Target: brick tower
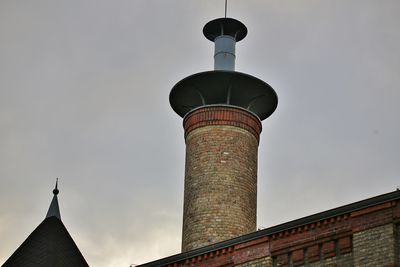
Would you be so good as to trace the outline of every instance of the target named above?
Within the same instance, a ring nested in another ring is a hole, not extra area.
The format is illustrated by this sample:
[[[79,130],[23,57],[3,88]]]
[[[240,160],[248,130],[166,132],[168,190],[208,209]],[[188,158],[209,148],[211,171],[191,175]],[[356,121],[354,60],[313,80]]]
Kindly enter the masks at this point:
[[[183,252],[242,235],[256,230],[257,189],[257,159],[259,138],[262,128],[261,121],[270,116],[276,108],[278,100],[275,91],[266,83],[259,79],[249,75],[235,71],[235,44],[247,35],[247,29],[244,24],[237,20],[225,17],[210,21],[203,27],[203,33],[207,39],[215,43],[214,64],[214,71],[201,72],[185,78],[176,84],[170,92],[170,103],[175,112],[182,117],[185,134],[186,151],[182,245]]]

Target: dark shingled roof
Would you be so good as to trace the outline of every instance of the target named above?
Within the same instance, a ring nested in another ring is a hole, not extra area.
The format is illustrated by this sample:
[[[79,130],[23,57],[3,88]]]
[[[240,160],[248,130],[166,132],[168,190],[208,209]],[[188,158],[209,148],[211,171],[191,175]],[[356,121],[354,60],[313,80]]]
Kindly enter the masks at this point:
[[[44,220],[29,236],[4,264],[3,267],[12,267],[25,266],[33,267],[37,266],[44,267],[72,267],[89,266],[80,252],[78,248],[62,222],[62,221],[53,216]]]
[[[53,191],[54,196],[45,219],[28,237],[22,244],[1,267],[78,267],[89,266],[87,263],[61,220],[57,197],[58,192],[57,185]]]

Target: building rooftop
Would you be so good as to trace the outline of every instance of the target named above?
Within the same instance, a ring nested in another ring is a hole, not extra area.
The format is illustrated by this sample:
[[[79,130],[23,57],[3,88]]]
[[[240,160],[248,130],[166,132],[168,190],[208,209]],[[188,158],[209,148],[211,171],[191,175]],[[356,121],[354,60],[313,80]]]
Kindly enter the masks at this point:
[[[16,267],[20,266],[39,267],[72,267],[89,266],[81,253],[61,220],[57,196],[59,192],[56,182],[56,186],[53,192],[54,195],[45,219],[42,222],[28,237],[3,265],[3,267]]]
[[[258,239],[264,237],[276,235],[285,231],[293,229],[339,216],[345,216],[350,213],[359,210],[367,208],[388,202],[400,199],[400,189],[392,192],[373,197],[346,205],[308,216],[271,227],[231,239],[190,251],[178,254],[144,264],[138,266],[146,267],[157,266],[163,266],[191,258],[213,251]]]

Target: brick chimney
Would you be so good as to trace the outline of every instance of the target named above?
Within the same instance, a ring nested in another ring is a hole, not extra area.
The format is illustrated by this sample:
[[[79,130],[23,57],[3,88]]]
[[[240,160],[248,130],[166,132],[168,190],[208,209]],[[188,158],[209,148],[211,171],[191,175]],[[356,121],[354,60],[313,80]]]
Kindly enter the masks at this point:
[[[214,64],[215,70],[195,74],[185,78],[175,85],[170,94],[170,103],[175,112],[183,118],[183,124],[185,132],[186,151],[182,245],[182,252],[187,251],[256,231],[257,195],[257,159],[259,138],[262,128],[261,121],[271,115],[277,107],[277,96],[274,90],[266,83],[259,79],[249,75],[235,71],[235,44],[247,35],[247,29],[243,23],[231,18],[220,18],[208,22],[202,30],[206,38],[215,43]]]

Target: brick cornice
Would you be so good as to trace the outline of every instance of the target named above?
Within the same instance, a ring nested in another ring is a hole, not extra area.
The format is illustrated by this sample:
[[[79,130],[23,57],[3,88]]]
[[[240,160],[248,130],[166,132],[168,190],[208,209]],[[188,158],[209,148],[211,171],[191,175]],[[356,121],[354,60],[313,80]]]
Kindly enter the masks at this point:
[[[355,217],[370,213],[385,209],[395,206],[396,202],[394,201],[390,201],[392,202],[388,202],[377,205],[359,210],[355,211],[351,213],[351,217]]]
[[[372,229],[378,226],[400,223],[400,190],[392,192],[343,206],[272,227],[235,238],[183,253],[175,255],[159,260],[142,265],[143,267],[164,266],[175,266],[186,261],[191,262],[195,257],[197,261],[201,255],[204,264],[192,265],[200,267],[209,266],[219,266],[214,264],[215,256],[218,256],[218,262],[228,262],[224,257],[233,257],[234,261],[241,262],[246,262],[247,252],[251,251],[257,253],[258,257],[287,255],[292,252],[292,260],[301,262],[304,257],[304,249],[307,248],[308,252],[308,262],[314,262],[320,260],[320,247],[324,257],[333,256],[332,241],[336,242],[341,255],[347,254],[353,252],[352,242],[353,234]],[[221,253],[224,248],[231,252],[225,254]],[[266,248],[263,250],[258,248]]]
[[[185,132],[185,139],[189,133],[194,130],[201,127],[215,125],[222,125],[238,127],[248,131],[256,137],[257,141],[259,141],[259,136],[262,130],[262,125],[260,120],[257,116],[250,112],[238,107],[233,106],[217,105],[211,105],[198,108],[190,112],[185,116],[183,121],[183,125]]]

